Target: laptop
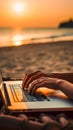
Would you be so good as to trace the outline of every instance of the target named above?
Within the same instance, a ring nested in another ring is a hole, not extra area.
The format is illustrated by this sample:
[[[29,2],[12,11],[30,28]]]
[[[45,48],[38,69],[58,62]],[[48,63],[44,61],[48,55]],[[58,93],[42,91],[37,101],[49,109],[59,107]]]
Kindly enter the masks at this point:
[[[22,80],[12,81],[2,81],[1,75],[0,77],[0,89],[3,99],[5,107],[5,109],[9,111],[10,112],[38,112],[53,111],[69,111],[73,110],[73,101],[71,100],[67,97],[60,91],[58,89],[58,91],[56,90],[53,95],[49,95],[48,93],[48,95],[40,94],[36,93],[35,95],[31,95],[26,92],[28,91],[23,90],[22,85]]]

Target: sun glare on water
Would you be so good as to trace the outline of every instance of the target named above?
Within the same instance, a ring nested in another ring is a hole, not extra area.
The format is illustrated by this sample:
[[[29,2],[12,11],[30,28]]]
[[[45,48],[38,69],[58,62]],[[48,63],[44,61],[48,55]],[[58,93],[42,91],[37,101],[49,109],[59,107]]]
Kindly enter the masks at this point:
[[[23,45],[22,44],[23,37],[20,35],[15,35],[12,40],[14,45],[17,46]]]

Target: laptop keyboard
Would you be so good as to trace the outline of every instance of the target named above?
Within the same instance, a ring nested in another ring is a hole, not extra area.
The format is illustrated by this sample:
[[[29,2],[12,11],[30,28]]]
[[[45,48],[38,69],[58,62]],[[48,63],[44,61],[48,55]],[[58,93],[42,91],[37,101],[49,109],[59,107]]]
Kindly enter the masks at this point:
[[[44,101],[44,99],[41,95],[37,94],[33,95],[28,94],[24,89],[24,93],[29,101]]]
[[[37,94],[33,95],[28,94],[27,91],[23,90],[22,91],[22,87],[21,84],[10,84],[10,88],[15,102],[30,102],[34,101],[32,102],[38,101],[42,101],[47,100],[47,97],[46,96]],[[48,99],[48,101],[49,101],[49,100]]]
[[[27,101],[27,99],[24,94],[23,92],[20,84],[12,84],[14,85],[10,85],[10,88],[15,102],[20,102]]]

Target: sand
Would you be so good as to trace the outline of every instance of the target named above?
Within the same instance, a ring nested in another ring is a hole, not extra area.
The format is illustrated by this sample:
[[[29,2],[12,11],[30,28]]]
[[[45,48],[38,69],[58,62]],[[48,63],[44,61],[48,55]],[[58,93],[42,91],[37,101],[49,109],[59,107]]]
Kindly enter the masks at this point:
[[[30,72],[38,70],[41,70],[47,72],[73,72],[73,41],[65,41],[63,42],[59,42],[45,43],[41,44],[41,43],[36,44],[22,45],[24,46],[12,47],[0,48],[0,69],[2,70],[3,74],[3,75],[15,77],[15,76],[19,78],[19,77],[23,77],[24,73],[26,72]]]

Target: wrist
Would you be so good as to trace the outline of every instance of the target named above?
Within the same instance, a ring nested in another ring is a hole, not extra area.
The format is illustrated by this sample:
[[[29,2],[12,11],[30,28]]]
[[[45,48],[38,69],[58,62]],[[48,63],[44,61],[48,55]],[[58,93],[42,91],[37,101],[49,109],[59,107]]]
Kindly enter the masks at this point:
[[[56,82],[56,84],[58,87],[60,89],[62,85],[64,80],[62,79],[57,79]]]

